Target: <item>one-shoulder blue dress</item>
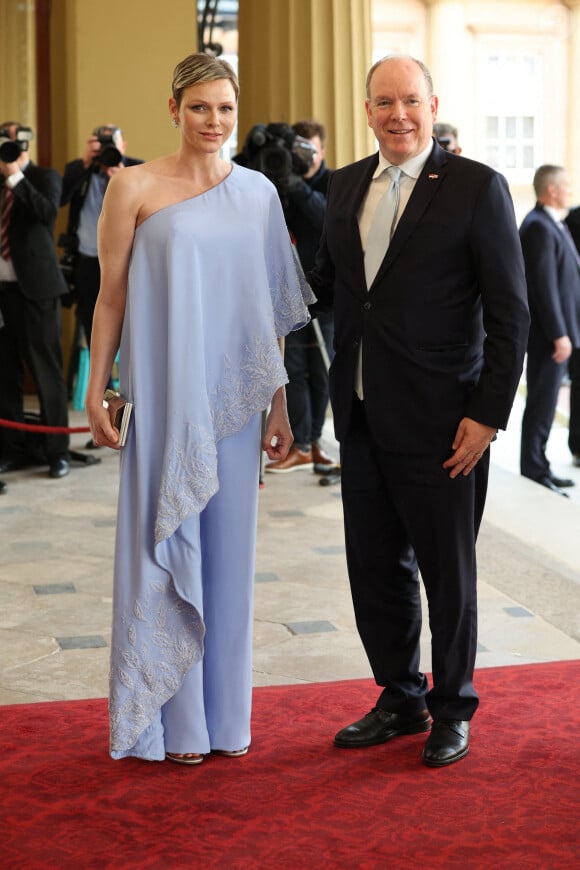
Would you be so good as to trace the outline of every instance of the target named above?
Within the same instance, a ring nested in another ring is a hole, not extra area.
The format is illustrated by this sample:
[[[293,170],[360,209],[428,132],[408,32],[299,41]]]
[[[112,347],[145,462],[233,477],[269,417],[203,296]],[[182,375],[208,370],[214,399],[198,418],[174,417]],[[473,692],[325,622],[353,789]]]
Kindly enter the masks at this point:
[[[201,752],[242,748],[214,743],[247,738],[248,722],[214,737],[212,724],[221,714],[206,710],[207,722],[199,723],[202,735],[186,746],[189,732],[171,736],[174,719],[162,715],[196,669],[201,675],[192,679],[192,694],[203,692],[204,636],[206,629],[205,608],[220,625],[223,637],[235,637],[239,629],[236,598],[227,593],[228,586],[246,582],[237,576],[253,572],[253,541],[243,567],[232,529],[243,528],[258,499],[259,418],[277,389],[288,381],[276,338],[308,323],[307,305],[314,301],[289,238],[276,189],[262,174],[234,164],[230,176],[209,191],[156,212],[137,227],[130,262],[127,299],[120,349],[120,391],[135,404],[127,443],[122,450],[116,540],[110,683],[110,750],[113,758],[132,756],[161,761],[167,752]],[[233,662],[211,666],[226,684],[208,688],[208,697],[227,698],[239,678]],[[244,483],[224,478],[226,473],[235,477],[237,441],[242,465],[254,467]],[[194,697],[180,703],[198,718],[204,715],[204,702]],[[222,505],[228,521],[220,521],[218,509],[204,525],[206,513],[213,503]],[[225,585],[215,592],[203,588],[216,573]],[[234,641],[224,645],[224,655],[235,655]],[[219,660],[220,646],[211,654]]]

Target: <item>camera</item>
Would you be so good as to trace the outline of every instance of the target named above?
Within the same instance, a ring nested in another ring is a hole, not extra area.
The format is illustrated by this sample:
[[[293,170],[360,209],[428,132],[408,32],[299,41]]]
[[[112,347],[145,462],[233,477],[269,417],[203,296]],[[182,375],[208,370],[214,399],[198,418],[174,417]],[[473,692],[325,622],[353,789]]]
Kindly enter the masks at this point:
[[[93,134],[98,140],[100,144],[100,150],[94,161],[94,165],[97,171],[101,166],[110,167],[118,166],[122,159],[122,155],[118,148],[114,145],[114,139],[122,132],[116,127],[102,126],[94,129]]]
[[[261,124],[255,125],[248,134],[241,153],[233,158],[238,162],[265,175],[281,193],[287,192],[296,177],[302,177],[313,163],[317,149],[306,139],[296,134],[289,125],[282,123],[271,123],[267,125]]]
[[[10,129],[7,127],[0,129],[0,160],[6,163],[11,163],[16,161],[19,157],[21,153],[28,150],[30,141],[33,139],[33,132],[31,128],[17,125],[14,138],[10,137]]]
[[[451,139],[448,137],[443,136],[441,137],[437,137],[437,141],[438,143],[444,150],[449,151],[450,149],[451,143]]]

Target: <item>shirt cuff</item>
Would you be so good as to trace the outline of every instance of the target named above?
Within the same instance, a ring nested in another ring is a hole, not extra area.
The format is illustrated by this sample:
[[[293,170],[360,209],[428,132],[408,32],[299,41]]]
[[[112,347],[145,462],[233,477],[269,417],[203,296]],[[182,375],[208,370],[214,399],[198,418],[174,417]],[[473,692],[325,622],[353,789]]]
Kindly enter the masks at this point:
[[[24,178],[24,173],[21,171],[19,171],[7,177],[5,182],[8,187],[12,189]]]

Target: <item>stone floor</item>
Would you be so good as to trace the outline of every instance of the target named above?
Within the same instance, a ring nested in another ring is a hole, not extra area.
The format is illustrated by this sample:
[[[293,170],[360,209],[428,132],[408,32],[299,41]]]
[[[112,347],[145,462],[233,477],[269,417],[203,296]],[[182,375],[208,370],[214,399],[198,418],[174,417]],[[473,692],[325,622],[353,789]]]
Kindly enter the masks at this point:
[[[119,457],[112,451],[101,450],[89,453],[101,461],[90,466],[76,461],[68,478],[51,481],[39,467],[5,476],[8,492],[0,498],[0,704],[106,696],[110,633],[111,577]],[[480,634],[477,667],[579,658],[580,654],[580,468],[573,468],[566,447],[565,393],[548,449],[555,473],[573,477],[578,484],[568,500],[518,476],[519,425],[523,399],[518,396],[507,433],[501,434],[493,449],[488,503],[479,543]],[[346,576],[339,483],[321,487],[319,477],[308,470],[284,475],[266,474],[260,501],[256,579],[254,682],[258,685],[334,680],[369,676],[369,668],[356,632]],[[338,456],[329,421],[323,435],[327,449]],[[423,668],[430,670],[428,634],[425,630],[422,645]],[[71,412],[71,426],[85,425],[83,412]],[[80,450],[88,435],[73,435],[73,448]]]

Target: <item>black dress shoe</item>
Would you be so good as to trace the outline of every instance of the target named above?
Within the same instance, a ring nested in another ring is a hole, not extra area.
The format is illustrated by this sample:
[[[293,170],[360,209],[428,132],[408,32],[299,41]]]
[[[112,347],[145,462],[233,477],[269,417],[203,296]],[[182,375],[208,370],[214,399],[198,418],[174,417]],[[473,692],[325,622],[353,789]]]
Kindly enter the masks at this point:
[[[23,469],[23,468],[27,467],[26,461],[22,460],[10,458],[6,458],[0,462],[0,474],[3,474]]]
[[[562,496],[568,498],[568,493],[565,492],[556,485],[550,477],[546,477],[538,481],[541,485],[549,489],[553,492]]]
[[[372,746],[384,743],[397,736],[414,734],[428,731],[430,727],[430,717],[428,711],[424,710],[413,716],[405,716],[380,709],[375,707],[366,716],[338,732],[334,739],[334,745],[343,748],[356,748]]]
[[[4,494],[6,492],[7,488],[7,486],[5,482],[0,480],[0,494]]]
[[[446,766],[463,758],[468,753],[469,745],[470,725],[469,721],[455,720],[435,720],[432,725],[432,729],[423,750],[422,757],[425,764],[429,766],[438,767]]]
[[[551,481],[556,487],[561,488],[567,488],[575,486],[575,481],[571,479],[565,478],[560,478],[550,473],[549,477]]]
[[[64,458],[60,458],[52,461],[49,468],[49,477],[54,479],[61,478],[69,474],[70,470],[70,465],[68,461]]]

